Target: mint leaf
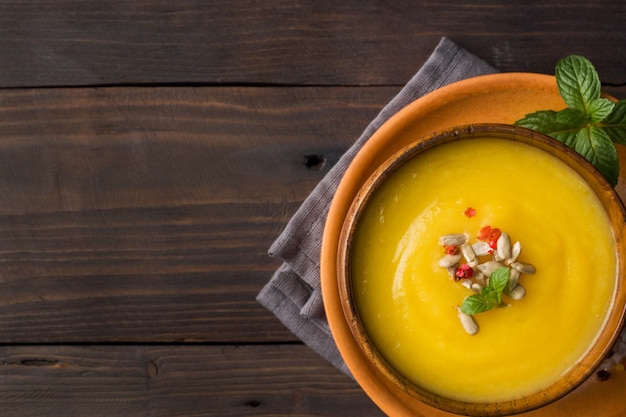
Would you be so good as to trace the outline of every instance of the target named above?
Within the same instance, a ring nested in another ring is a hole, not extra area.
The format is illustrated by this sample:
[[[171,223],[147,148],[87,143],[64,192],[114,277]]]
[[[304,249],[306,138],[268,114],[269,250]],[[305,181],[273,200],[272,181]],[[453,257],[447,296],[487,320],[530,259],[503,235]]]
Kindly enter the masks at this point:
[[[502,293],[507,286],[510,276],[510,272],[508,267],[502,267],[497,269],[490,275],[489,280],[489,288],[493,289],[497,296],[497,304],[501,304],[501,299]]]
[[[578,132],[574,145],[574,150],[580,154],[603,174],[603,175],[614,187],[617,183],[619,174],[619,157],[611,139],[608,134],[603,128],[594,126],[588,126]]]
[[[626,100],[622,100],[615,104],[612,112],[605,120],[598,124],[598,126],[602,127],[614,143],[626,144]]]
[[[515,125],[538,131],[545,134],[550,135],[555,132],[558,132],[568,128],[568,125],[558,120],[558,112],[550,110],[544,110],[529,114],[528,114],[523,118],[515,122]]]
[[[499,306],[501,302],[502,293],[507,286],[510,276],[510,270],[506,267],[502,267],[495,270],[489,277],[489,285],[482,288],[482,292],[479,294],[474,294],[465,298],[461,306],[461,311],[466,314],[471,315],[488,311]]]
[[[465,298],[461,306],[461,311],[467,315],[471,315],[476,314],[490,310],[494,308],[491,303],[488,302],[482,294],[474,294]]]
[[[607,99],[603,98],[599,98],[590,102],[589,105],[590,123],[596,123],[601,121],[611,114],[615,106],[615,103]]]
[[[563,143],[567,146],[573,149],[575,148],[578,137],[578,132],[579,134],[580,129],[574,129],[570,130],[558,132],[548,134]]]
[[[558,61],[556,66],[555,73],[559,91],[565,102],[568,106],[590,114],[590,103],[600,97],[601,86],[598,74],[590,61],[583,57],[578,55],[571,55]]]
[[[497,307],[500,303],[501,299],[501,294],[497,294],[499,293],[493,288],[489,286],[485,286],[487,287],[483,287],[481,295],[482,295],[486,303],[488,303],[493,308]]]
[[[544,110],[529,114],[515,123],[516,125],[532,129],[550,136],[560,141],[580,154],[588,161],[615,187],[619,177],[619,158],[614,143],[626,144],[626,99],[616,103],[601,97],[601,85],[597,72],[589,60],[577,55],[572,55],[558,61],[555,72],[558,89],[568,108],[557,112],[549,110]]]
[[[515,123],[516,125],[540,132],[550,136],[573,148],[575,143],[578,131],[587,123],[587,119],[583,112],[576,109],[567,108],[559,112],[548,110],[544,110],[529,114]]]
[[[589,119],[587,115],[580,110],[572,108],[566,108],[556,113],[556,118],[557,122],[561,125],[561,129],[558,131],[563,131],[575,129],[580,129],[588,123]]]
[[[558,134],[567,133],[575,133],[588,123],[588,117],[581,111],[577,109],[567,108],[558,112],[550,110],[546,110],[538,111],[534,113],[528,114],[523,118],[515,122],[515,125],[523,127],[537,131],[553,137]]]

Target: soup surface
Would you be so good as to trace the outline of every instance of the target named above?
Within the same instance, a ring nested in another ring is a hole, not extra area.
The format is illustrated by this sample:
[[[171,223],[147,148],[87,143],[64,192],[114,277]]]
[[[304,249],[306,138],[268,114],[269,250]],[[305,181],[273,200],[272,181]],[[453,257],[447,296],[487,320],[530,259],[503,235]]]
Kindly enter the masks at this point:
[[[473,138],[440,146],[422,153],[406,162],[385,180],[366,205],[355,233],[351,251],[352,281],[356,305],[367,332],[379,352],[401,375],[432,392],[463,401],[480,402],[507,400],[534,393],[552,384],[586,352],[604,323],[615,290],[616,258],[611,226],[601,203],[583,179],[563,162],[526,144],[493,138]],[[502,296],[506,306],[474,315],[481,329],[476,335],[468,335],[460,324],[456,309],[472,292],[455,281],[438,263],[444,253],[438,237],[451,233],[466,233],[474,243],[480,229],[486,225],[499,228],[523,246],[518,260],[535,265],[537,272],[532,275],[521,274],[520,282],[528,293],[519,301]],[[475,215],[467,216],[467,208],[475,209]]]

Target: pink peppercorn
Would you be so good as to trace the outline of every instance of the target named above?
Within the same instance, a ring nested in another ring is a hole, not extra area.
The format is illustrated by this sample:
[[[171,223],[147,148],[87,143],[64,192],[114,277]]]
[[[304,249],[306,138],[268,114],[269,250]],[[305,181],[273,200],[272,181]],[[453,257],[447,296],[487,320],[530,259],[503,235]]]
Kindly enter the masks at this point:
[[[456,269],[455,273],[455,277],[457,281],[463,279],[468,279],[472,277],[474,272],[472,267],[470,265],[466,264],[462,264]]]

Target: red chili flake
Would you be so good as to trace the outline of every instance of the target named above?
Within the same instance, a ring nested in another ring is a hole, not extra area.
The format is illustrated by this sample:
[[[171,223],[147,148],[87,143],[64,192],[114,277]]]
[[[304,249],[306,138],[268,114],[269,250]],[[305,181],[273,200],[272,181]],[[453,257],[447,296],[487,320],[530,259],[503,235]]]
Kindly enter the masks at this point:
[[[455,255],[457,255],[459,252],[459,246],[449,245],[448,246],[444,246],[444,250],[446,254]]]
[[[501,230],[498,228],[493,228],[488,225],[481,229],[477,239],[483,241],[487,241],[491,249],[488,253],[493,253],[493,251],[497,249],[497,243],[498,239],[501,235]]]
[[[479,235],[477,237],[478,240],[484,241],[488,240],[492,230],[491,226],[488,225],[481,228]]]
[[[497,248],[497,242],[499,238],[501,235],[501,230],[497,228],[493,228],[489,237],[488,243],[489,245],[492,250],[496,250]]]
[[[479,240],[491,242],[489,241],[497,241],[501,234],[501,230],[498,228],[492,228],[491,226],[487,225],[482,228],[477,238]]]
[[[467,264],[462,264],[456,269],[455,274],[455,280],[458,281],[462,279],[468,279],[472,277],[474,272],[471,266]]]
[[[475,208],[469,207],[464,211],[464,215],[470,218],[475,216],[476,214],[476,210],[474,209]]]

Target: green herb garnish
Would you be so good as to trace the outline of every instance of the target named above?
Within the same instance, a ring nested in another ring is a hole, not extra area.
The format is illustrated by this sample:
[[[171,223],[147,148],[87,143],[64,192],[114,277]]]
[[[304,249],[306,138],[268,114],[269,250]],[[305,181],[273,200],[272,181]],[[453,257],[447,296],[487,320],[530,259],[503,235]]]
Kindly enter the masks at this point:
[[[502,301],[502,294],[509,282],[510,274],[509,268],[505,267],[497,268],[490,276],[488,286],[483,286],[481,294],[474,294],[465,298],[461,306],[461,311],[468,315],[478,314],[492,309],[498,307]]]
[[[558,61],[555,71],[558,90],[568,107],[560,111],[544,110],[529,114],[515,123],[516,125],[532,129],[548,135],[560,141],[580,154],[596,168],[613,186],[617,184],[619,172],[619,159],[614,143],[626,144],[626,99],[616,103],[601,97],[601,85],[598,74],[591,62],[582,56],[572,55]]]

